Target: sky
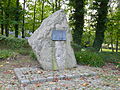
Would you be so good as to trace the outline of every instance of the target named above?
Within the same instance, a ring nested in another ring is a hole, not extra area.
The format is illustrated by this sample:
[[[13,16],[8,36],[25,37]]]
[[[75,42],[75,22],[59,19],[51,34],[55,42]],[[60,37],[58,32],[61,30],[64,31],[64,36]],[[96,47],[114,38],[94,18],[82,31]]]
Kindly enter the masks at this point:
[[[20,0],[21,4],[23,1],[24,0]]]

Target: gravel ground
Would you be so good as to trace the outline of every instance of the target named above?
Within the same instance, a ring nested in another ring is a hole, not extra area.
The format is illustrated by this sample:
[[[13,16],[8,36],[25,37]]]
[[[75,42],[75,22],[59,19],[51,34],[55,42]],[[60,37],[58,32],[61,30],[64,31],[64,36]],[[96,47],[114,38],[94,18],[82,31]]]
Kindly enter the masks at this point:
[[[72,71],[82,72],[86,71],[87,72],[92,71],[97,73],[97,75],[91,76],[84,76],[79,78],[73,79],[59,80],[55,80],[51,82],[38,83],[34,84],[21,84],[19,83],[17,78],[13,70],[14,68],[25,67],[30,67],[34,66],[37,67],[39,66],[37,61],[31,60],[27,57],[25,57],[20,60],[8,60],[0,61],[0,90],[120,90],[120,70],[117,70],[113,64],[107,64],[102,68],[98,68],[86,66],[78,65],[79,66]],[[57,74],[62,74],[59,72],[57,72]],[[69,74],[71,71],[70,69],[70,71]],[[69,71],[68,69],[67,71]],[[62,73],[64,73],[63,71]]]

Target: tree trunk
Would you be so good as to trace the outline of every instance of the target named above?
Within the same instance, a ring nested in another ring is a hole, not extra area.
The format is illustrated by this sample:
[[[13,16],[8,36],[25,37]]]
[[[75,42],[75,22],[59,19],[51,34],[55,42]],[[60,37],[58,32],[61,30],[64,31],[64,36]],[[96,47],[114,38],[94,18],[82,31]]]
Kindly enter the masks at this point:
[[[52,6],[52,10],[54,14],[54,2],[52,2],[51,4],[49,0],[47,2]]]
[[[35,30],[35,22],[36,16],[35,18],[36,12],[36,0],[35,1],[34,10],[34,14],[33,25],[33,31],[32,32],[36,31]]]
[[[43,0],[42,5],[42,10],[41,19],[41,23],[43,21],[44,17],[44,2],[45,4],[44,0]]]
[[[116,52],[118,52],[119,40],[118,34],[117,33],[116,44]]]
[[[8,38],[9,35],[9,19],[8,21],[9,17],[9,12],[8,12],[10,5],[11,0],[8,0],[7,10],[5,12],[5,22],[6,20],[5,25],[5,33]]]
[[[23,16],[23,20],[22,33],[22,38],[26,37],[24,35],[25,28],[24,30],[25,27],[24,26],[25,17],[24,19],[25,7],[25,0],[24,0],[23,7],[23,12],[24,10]]]
[[[18,33],[19,25],[18,23],[19,19],[19,0],[16,0],[16,11],[15,20],[17,23],[15,25],[15,37],[18,37]]]
[[[106,25],[105,24],[107,20],[107,12],[108,6],[107,5],[109,1],[110,0],[101,0],[100,3],[98,10],[98,16],[96,29],[95,38],[93,45],[93,48],[98,52],[100,49],[104,40],[104,33],[106,29]]]
[[[4,32],[4,26],[3,22],[2,20],[1,28],[1,33],[3,36]],[[2,10],[1,11],[2,19],[3,21],[3,8],[1,6]]]
[[[75,22],[74,25],[75,26],[74,30],[73,39],[76,44],[81,45],[81,41],[83,32],[84,22],[84,0],[75,0],[75,5],[74,6],[75,10],[74,17]]]
[[[101,52],[103,51],[101,46],[101,50],[100,48]]]
[[[58,1],[59,5],[58,8],[60,11],[61,6],[60,2],[61,0]]]
[[[116,0],[118,1],[118,7],[120,10],[120,0]]]
[[[5,25],[1,24],[1,34],[4,35],[4,26]]]
[[[113,41],[112,33],[110,33],[111,39],[111,46],[112,52],[114,52]]]
[[[5,32],[7,38],[9,35],[9,33],[8,24],[5,24]]]
[[[58,3],[57,5],[58,1],[59,0],[55,0],[55,8],[57,12],[58,8]]]
[[[55,8],[54,3],[53,2],[52,7],[53,14],[55,11],[54,7]]]

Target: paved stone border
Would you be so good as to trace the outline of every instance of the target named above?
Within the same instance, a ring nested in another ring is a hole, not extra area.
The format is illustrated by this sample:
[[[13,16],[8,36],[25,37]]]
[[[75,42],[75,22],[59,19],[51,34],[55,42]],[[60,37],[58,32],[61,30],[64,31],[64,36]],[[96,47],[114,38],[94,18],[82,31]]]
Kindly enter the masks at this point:
[[[18,78],[19,82],[22,84],[29,84],[38,83],[47,82],[54,81],[52,82],[56,81],[55,82],[59,80],[68,80],[78,78],[85,76],[93,76],[97,74],[98,73],[92,72],[82,72],[78,71],[80,72],[73,70],[66,70],[66,72],[64,71],[44,71],[38,68],[32,67],[25,67],[21,68],[16,68],[14,69],[15,73]],[[73,71],[75,72],[72,72]]]

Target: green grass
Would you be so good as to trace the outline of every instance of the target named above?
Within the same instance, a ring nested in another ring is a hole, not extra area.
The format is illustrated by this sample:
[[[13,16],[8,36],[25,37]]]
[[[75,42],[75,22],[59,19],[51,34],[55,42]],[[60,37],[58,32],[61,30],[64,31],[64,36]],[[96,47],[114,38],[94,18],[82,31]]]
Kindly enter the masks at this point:
[[[30,47],[27,40],[23,39],[16,38],[10,37],[0,36],[0,45],[2,48],[13,49],[14,50],[15,49],[26,48]]]
[[[30,48],[21,48],[14,51],[22,55],[30,55],[32,51],[32,49]]]
[[[111,52],[100,52],[99,54],[104,60],[104,61],[108,63],[108,62],[113,63],[117,66],[120,67],[120,51],[119,53]]]
[[[112,49],[102,49],[102,52],[112,52]],[[117,51],[120,52],[120,50]],[[114,51],[115,51],[115,50],[114,49]]]
[[[102,57],[101,56],[100,57],[98,53],[94,52],[82,51],[77,52],[75,53],[76,59],[78,64],[83,64],[96,67],[100,67],[104,65],[105,63]]]
[[[32,60],[37,60],[37,57],[34,52],[32,52],[31,51],[30,56]]]
[[[0,50],[0,59],[5,59],[9,57],[13,57],[14,56],[14,52],[11,50]]]
[[[1,59],[5,59],[12,56],[14,52],[14,54],[28,55],[32,57],[34,60],[35,56],[36,55],[30,54],[33,53],[33,52],[30,46],[29,45],[27,40],[23,39],[16,38],[10,37],[0,36],[0,57]]]
[[[76,55],[76,57],[78,64],[84,64],[92,66],[100,66],[102,65],[99,65],[98,60],[99,62],[99,58],[102,58],[104,62],[109,63],[113,63],[118,67],[120,67],[120,49],[118,53],[114,52],[113,53],[111,49],[102,49],[102,52],[96,53],[98,52],[95,53],[93,48],[81,48],[81,52],[80,50],[76,51],[78,50],[74,50]]]

